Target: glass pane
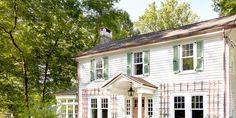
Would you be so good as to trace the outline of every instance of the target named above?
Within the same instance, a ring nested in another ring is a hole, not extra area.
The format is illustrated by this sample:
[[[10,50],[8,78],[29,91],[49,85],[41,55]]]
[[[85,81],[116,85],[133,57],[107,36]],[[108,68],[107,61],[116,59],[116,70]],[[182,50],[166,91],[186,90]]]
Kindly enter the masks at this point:
[[[97,79],[102,79],[102,72],[103,70],[102,69],[98,69],[97,71],[96,69]]]
[[[192,110],[192,118],[203,118],[203,110]]]
[[[135,65],[135,75],[138,75],[143,74],[143,64],[139,64]]]
[[[193,58],[183,58],[183,70],[193,70]]]
[[[175,118],[185,118],[185,110],[175,110]]]
[[[108,110],[106,109],[102,109],[102,118],[108,118]]]
[[[91,108],[97,108],[97,99],[91,99]]]
[[[97,109],[92,109],[91,113],[92,112],[91,116],[92,114],[92,118],[98,118],[97,115]]]
[[[68,103],[73,103],[73,99],[68,99]]]

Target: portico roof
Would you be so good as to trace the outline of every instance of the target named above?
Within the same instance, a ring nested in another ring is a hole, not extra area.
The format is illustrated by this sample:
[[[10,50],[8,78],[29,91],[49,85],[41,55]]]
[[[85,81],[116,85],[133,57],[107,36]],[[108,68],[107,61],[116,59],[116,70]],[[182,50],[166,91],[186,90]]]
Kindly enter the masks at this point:
[[[140,85],[153,88],[155,89],[159,88],[149,82],[139,77],[130,76],[122,73],[121,73],[106,83],[103,87],[104,88],[109,86],[115,82],[122,77],[132,82],[134,82]]]

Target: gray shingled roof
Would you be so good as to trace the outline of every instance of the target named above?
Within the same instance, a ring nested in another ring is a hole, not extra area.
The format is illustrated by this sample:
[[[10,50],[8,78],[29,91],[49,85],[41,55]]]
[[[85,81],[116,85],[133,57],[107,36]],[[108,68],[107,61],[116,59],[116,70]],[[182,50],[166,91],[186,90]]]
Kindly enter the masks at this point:
[[[154,88],[159,88],[149,82],[139,77],[130,76],[126,74],[121,73],[106,83],[103,87],[104,88],[105,87],[114,81],[115,81],[121,76],[125,76],[126,78],[136,82],[142,85]]]
[[[173,40],[180,38],[192,36],[207,33],[217,31],[219,31],[223,29],[227,29],[236,27],[235,23],[236,15],[231,15],[233,16],[228,16],[217,18],[188,25],[182,26],[177,28],[156,32],[149,33],[136,36],[127,38],[122,40],[115,41],[111,41],[107,43],[98,45],[92,48],[79,53],[80,54],[75,55],[75,57],[80,57],[93,54],[98,53],[109,51],[116,50],[123,48],[135,47],[136,46],[149,44],[154,43],[162,42],[166,41]]]
[[[77,90],[64,90],[66,91],[61,91],[54,94],[56,95],[76,95],[77,94]]]

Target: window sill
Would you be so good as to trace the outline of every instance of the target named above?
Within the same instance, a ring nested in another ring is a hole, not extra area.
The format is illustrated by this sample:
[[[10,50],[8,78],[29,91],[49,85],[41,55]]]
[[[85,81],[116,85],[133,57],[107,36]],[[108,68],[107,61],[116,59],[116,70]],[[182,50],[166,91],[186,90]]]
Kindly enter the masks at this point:
[[[144,77],[146,77],[142,74],[138,75],[132,75],[132,76],[141,78]]]
[[[97,79],[92,82],[102,82],[106,80],[103,79]]]
[[[194,74],[198,72],[194,70],[188,70],[186,71],[182,71],[178,74],[182,75],[189,74]]]

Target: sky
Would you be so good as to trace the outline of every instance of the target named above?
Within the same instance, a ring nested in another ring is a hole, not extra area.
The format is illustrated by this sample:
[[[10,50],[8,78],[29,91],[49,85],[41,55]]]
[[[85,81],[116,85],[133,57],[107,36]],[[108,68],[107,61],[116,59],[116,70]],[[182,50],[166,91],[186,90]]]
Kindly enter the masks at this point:
[[[121,0],[116,6],[121,9],[126,10],[129,14],[132,21],[137,21],[139,16],[141,16],[144,12],[147,7],[148,9],[148,5],[152,2],[155,1],[158,8],[159,6],[160,8],[161,1],[165,1],[164,0]],[[184,2],[188,2],[190,5],[190,7],[194,13],[195,11],[195,13],[200,16],[200,21],[206,20],[218,17],[219,16],[217,12],[214,12],[213,7],[212,8],[213,3],[212,0],[176,0],[180,3]]]

